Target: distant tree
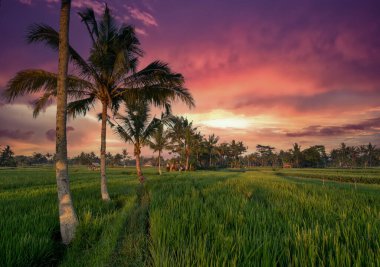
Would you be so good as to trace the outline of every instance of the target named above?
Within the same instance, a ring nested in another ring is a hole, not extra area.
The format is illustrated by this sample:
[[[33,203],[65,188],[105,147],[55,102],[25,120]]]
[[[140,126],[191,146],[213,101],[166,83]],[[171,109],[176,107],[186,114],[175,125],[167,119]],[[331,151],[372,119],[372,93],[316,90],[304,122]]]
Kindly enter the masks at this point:
[[[161,122],[157,127],[156,131],[151,136],[150,140],[148,140],[150,148],[154,151],[152,152],[158,152],[158,172],[161,176],[162,173],[161,168],[161,158],[162,152],[166,149],[171,149],[170,142],[170,140],[168,132],[164,127],[164,123],[162,119],[166,118],[163,116],[161,120]]]
[[[120,166],[123,159],[123,155],[119,153],[116,153],[113,157],[113,165],[116,166]]]
[[[375,146],[370,143],[367,145],[363,145],[359,147],[359,151],[361,152],[361,155],[364,167],[372,167],[374,160],[375,162],[376,152],[376,146]]]
[[[290,150],[286,151],[282,150],[280,150],[279,155],[278,154],[279,158],[279,159],[283,167],[286,164],[292,164],[293,160],[293,158],[292,151]]]
[[[275,163],[275,156],[274,152],[273,152],[275,148],[268,145],[260,145],[260,144],[256,146],[256,149],[260,156],[261,164],[261,166],[273,166]]]
[[[300,163],[302,159],[301,146],[297,144],[299,143],[294,143],[291,151],[293,158],[293,166],[298,168],[299,166],[300,168]]]
[[[240,156],[247,151],[247,147],[244,145],[242,141],[238,141],[232,140],[230,145],[230,149],[229,150],[232,155],[233,158],[232,163],[232,167],[234,167],[236,168],[240,166]]]
[[[28,166],[32,165],[32,162],[31,157],[30,157],[23,155],[16,155],[15,158],[17,165],[18,166]]]
[[[212,158],[213,156],[216,152],[216,144],[218,143],[219,139],[219,137],[214,134],[211,135],[210,134],[206,140],[205,139],[205,144],[207,151],[207,152],[209,155],[209,167],[213,166],[212,165]]]
[[[321,145],[315,145],[317,146],[312,146],[302,151],[302,159],[301,166],[304,167],[316,167],[318,168],[325,167],[327,162],[327,156],[325,151],[325,147]]]
[[[123,161],[123,165],[125,168],[127,164],[127,160],[130,160],[131,158],[128,154],[127,149],[123,149],[122,152]]]
[[[209,159],[207,154],[207,150],[205,141],[204,137],[201,133],[200,131],[197,131],[193,134],[191,148],[192,146],[192,153],[190,159],[190,164],[189,169],[193,169],[196,167],[203,167],[202,159],[204,162],[204,158],[208,163]],[[202,156],[204,155],[205,157]]]
[[[217,146],[216,150],[219,157],[219,164],[221,167],[225,167],[228,166],[228,158],[231,153],[230,151],[230,147],[228,143],[226,142],[222,142],[224,143],[219,144],[219,146]]]
[[[71,159],[71,163],[75,164],[84,165],[90,165],[93,163],[99,163],[100,161],[99,157],[96,156],[94,152],[87,153],[83,152],[80,153],[80,154],[76,156]]]
[[[32,156],[32,164],[44,164],[48,163],[48,159],[47,158],[44,154],[36,152],[34,152]]]
[[[45,154],[46,160],[47,158],[47,163],[52,163],[53,155],[54,154],[52,154],[48,152],[48,153]]]
[[[196,140],[197,128],[193,126],[193,122],[188,120],[187,118],[181,117],[176,117],[173,121],[173,123],[170,128],[169,132],[169,136],[171,139],[173,144],[175,144],[173,147],[173,152],[179,153],[182,159],[184,157],[185,165],[185,169],[187,172],[190,168],[190,158],[192,154],[194,141]]]
[[[1,151],[0,160],[0,166],[7,167],[16,167],[17,165],[17,163],[14,156],[14,152],[11,149],[9,145],[8,145]]]
[[[111,166],[109,165],[113,166],[114,159],[112,154],[109,152],[107,152],[106,155],[106,165],[109,166]]]

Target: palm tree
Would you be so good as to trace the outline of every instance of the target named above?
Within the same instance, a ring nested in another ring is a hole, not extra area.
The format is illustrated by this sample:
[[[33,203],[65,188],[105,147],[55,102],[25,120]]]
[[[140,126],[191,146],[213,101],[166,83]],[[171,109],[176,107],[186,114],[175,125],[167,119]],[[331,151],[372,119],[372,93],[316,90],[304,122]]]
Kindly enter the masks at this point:
[[[366,147],[365,145],[366,150],[367,160],[369,167],[372,167],[374,156],[375,158],[376,150],[376,145],[372,145],[370,142]]]
[[[344,143],[345,142],[341,143],[340,148],[338,148],[339,162],[339,167],[348,167],[348,163],[349,159],[348,158],[349,150],[346,144]]]
[[[122,151],[123,163],[124,169],[126,166],[126,160],[130,158],[130,156],[128,154],[127,149],[123,149]]]
[[[247,147],[245,147],[242,141],[238,141],[232,140],[230,145],[229,146],[232,157],[232,167],[237,168],[240,166],[240,156],[247,151]],[[258,146],[260,146],[259,144]]]
[[[192,144],[197,128],[192,126],[194,125],[186,118],[182,117],[178,117],[173,120],[174,122],[170,130],[169,135],[173,142],[178,143],[174,149],[175,152],[180,153],[184,156],[185,160],[185,170],[188,171],[189,169],[190,157],[192,150]]]
[[[294,164],[296,168],[300,167],[301,153],[301,146],[297,144],[299,143],[294,143],[293,146],[292,152],[294,160]]]
[[[58,65],[57,88],[57,100],[56,123],[56,177],[58,197],[60,229],[62,240],[64,244],[69,244],[74,237],[76,228],[78,222],[76,214],[73,206],[69,184],[67,150],[66,127],[66,119],[67,115],[66,111],[67,99],[67,74],[68,70],[69,28],[71,0],[62,0],[61,3],[59,41],[59,56]]]
[[[184,102],[190,107],[194,106],[194,101],[191,95],[184,86],[184,79],[181,74],[173,73],[167,64],[159,61],[154,61],[141,70],[137,72],[137,64],[143,53],[133,27],[124,25],[118,27],[113,19],[107,6],[101,19],[97,22],[93,9],[84,10],[80,15],[88,30],[92,42],[92,46],[88,60],[85,60],[69,45],[70,58],[76,67],[76,75],[69,75],[67,81],[68,93],[73,101],[68,106],[68,111],[74,118],[79,115],[84,115],[99,101],[102,107],[101,118],[101,194],[103,200],[109,200],[106,175],[106,133],[107,111],[117,112],[122,101],[127,98],[131,101],[138,98],[142,95],[150,102],[158,106],[170,105],[171,102],[178,99]],[[35,103],[34,116],[38,115],[52,97],[56,96],[57,75],[43,70],[26,70],[18,73],[8,84],[6,92],[7,99],[12,100],[18,96],[28,93],[45,92]],[[58,33],[51,27],[44,25],[34,25],[28,36],[29,42],[42,42],[56,49],[58,45]]]
[[[210,135],[209,134],[208,138],[205,143],[206,143],[207,151],[209,155],[209,167],[211,167],[212,163],[212,157],[215,151],[215,146],[218,142],[219,141],[219,137],[214,134]]]
[[[158,126],[155,132],[151,135],[151,140],[148,141],[149,143],[150,148],[153,149],[154,152],[158,152],[158,171],[160,175],[162,174],[161,167],[161,155],[163,151],[163,150],[172,148],[171,147],[170,142],[169,135],[168,131],[164,129],[165,120],[168,120],[168,116],[163,115],[162,117],[161,115],[161,122]]]
[[[217,147],[217,152],[220,158],[220,163],[219,161],[220,166],[225,167],[227,166],[226,161],[228,158],[229,153],[230,155],[230,147],[228,143],[224,142]]]
[[[205,148],[204,136],[198,131],[193,134],[191,142],[192,153],[195,155],[195,159],[192,161],[197,164],[195,165],[197,166],[202,166],[201,158],[202,152],[203,154],[206,149]],[[190,162],[190,170],[191,168],[192,162],[191,164]]]
[[[126,115],[116,114],[115,117],[114,122],[110,121],[111,127],[115,128],[115,133],[124,141],[133,144],[134,148],[134,154],[136,161],[136,168],[140,183],[144,183],[145,179],[142,172],[140,160],[141,150],[142,147],[150,144],[150,139],[157,130],[162,123],[159,119],[154,118],[150,121],[150,110],[149,103],[144,100],[139,100],[130,103],[126,105]]]

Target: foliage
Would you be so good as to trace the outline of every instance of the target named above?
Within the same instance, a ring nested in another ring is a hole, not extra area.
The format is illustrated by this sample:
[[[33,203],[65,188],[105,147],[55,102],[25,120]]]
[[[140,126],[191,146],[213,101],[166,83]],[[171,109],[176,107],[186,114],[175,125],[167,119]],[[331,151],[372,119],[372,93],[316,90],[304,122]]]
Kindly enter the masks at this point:
[[[14,152],[11,149],[9,145],[8,144],[5,148],[0,151],[0,166],[5,167],[15,167],[17,164],[14,156]]]
[[[317,145],[311,146],[303,150],[301,148],[296,142],[292,148],[287,151],[282,150],[278,153],[275,152],[273,147],[258,145],[257,148],[257,153],[253,153],[249,154],[244,157],[245,165],[249,167],[258,166],[262,166],[281,167],[285,165],[289,165],[292,167],[307,168],[311,167],[316,168],[332,167],[343,168],[372,167],[380,165],[380,150],[370,143],[368,145],[352,146],[348,146],[342,142],[339,148],[332,149],[329,155],[323,145]]]

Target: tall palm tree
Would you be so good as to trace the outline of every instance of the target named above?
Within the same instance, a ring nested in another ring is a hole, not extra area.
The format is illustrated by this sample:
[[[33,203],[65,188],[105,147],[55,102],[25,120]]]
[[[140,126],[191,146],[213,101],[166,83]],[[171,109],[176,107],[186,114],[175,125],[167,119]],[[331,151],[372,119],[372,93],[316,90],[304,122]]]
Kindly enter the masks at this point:
[[[137,174],[141,183],[144,183],[145,179],[142,172],[140,158],[141,152],[141,148],[146,145],[150,144],[149,140],[157,130],[162,123],[159,119],[154,118],[150,120],[150,107],[148,102],[144,100],[139,100],[130,103],[126,105],[126,109],[125,111],[126,115],[116,114],[114,118],[113,122],[109,121],[111,125],[115,130],[115,133],[124,141],[133,144],[134,148],[134,154],[136,162],[136,168]]]
[[[161,155],[163,151],[163,150],[172,148],[171,147],[170,140],[168,131],[164,129],[164,121],[169,117],[165,116],[161,116],[161,122],[158,126],[156,130],[152,135],[150,140],[149,141],[149,145],[151,149],[153,149],[154,152],[158,152],[158,171],[160,175],[162,174],[161,167]]]
[[[194,101],[190,93],[184,86],[184,79],[181,74],[172,72],[167,64],[159,61],[154,61],[141,70],[137,72],[137,64],[143,53],[133,27],[124,25],[118,28],[106,5],[102,18],[98,22],[92,9],[85,10],[80,15],[88,30],[92,43],[89,58],[85,60],[69,45],[70,58],[76,67],[75,75],[69,75],[67,81],[68,93],[73,101],[67,105],[68,111],[74,118],[79,115],[84,115],[99,101],[102,107],[101,118],[101,194],[103,200],[109,200],[106,173],[106,133],[107,111],[117,112],[122,101],[127,98],[132,101],[143,95],[149,102],[159,106],[169,105],[172,101],[179,99],[190,107],[194,106]],[[44,108],[51,98],[56,96],[57,75],[43,70],[26,70],[18,73],[8,84],[6,95],[10,101],[18,96],[28,93],[34,93],[42,91],[43,95],[35,102],[34,116],[38,115],[40,111]],[[58,47],[58,33],[51,27],[44,25],[34,25],[28,36],[29,42],[42,42],[55,49]]]
[[[71,2],[70,0],[61,0],[60,20],[59,41],[59,56],[58,65],[57,88],[57,100],[56,123],[56,177],[58,197],[60,229],[62,240],[64,244],[69,244],[74,237],[75,232],[78,221],[73,205],[70,191],[68,171],[67,149],[66,128],[66,119],[67,115],[66,111],[67,99],[67,82],[68,62],[69,26]]]

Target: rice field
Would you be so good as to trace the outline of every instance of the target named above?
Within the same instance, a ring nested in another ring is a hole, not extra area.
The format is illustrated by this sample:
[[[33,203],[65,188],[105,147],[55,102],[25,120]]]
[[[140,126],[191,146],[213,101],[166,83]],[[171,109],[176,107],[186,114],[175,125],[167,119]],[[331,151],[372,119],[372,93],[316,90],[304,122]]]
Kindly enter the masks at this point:
[[[73,198],[80,223],[74,242],[68,247],[60,246],[54,170],[50,168],[0,169],[0,266],[261,266],[380,266],[380,184],[380,169],[354,170],[319,169],[253,169],[246,171],[225,170],[221,171],[201,171],[185,173],[165,173],[159,177],[153,169],[145,170],[148,181],[143,188],[139,185],[133,168],[115,168],[108,171],[110,195],[113,200],[109,203],[103,203],[100,199],[100,174],[80,167],[72,167],[70,173]]]

